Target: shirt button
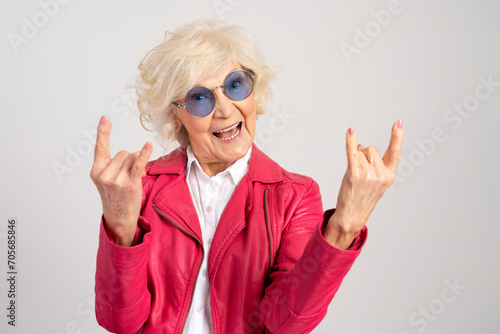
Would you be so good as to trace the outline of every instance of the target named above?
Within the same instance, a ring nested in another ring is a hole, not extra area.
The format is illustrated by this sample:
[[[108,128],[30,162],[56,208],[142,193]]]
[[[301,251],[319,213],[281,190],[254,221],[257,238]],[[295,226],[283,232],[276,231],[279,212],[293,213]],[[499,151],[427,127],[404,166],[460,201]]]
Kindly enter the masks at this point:
[[[209,240],[208,238],[208,244],[211,244],[213,240],[211,237]]]
[[[212,207],[210,206],[209,205],[206,209],[206,210],[209,214],[212,210]]]
[[[198,312],[201,312],[203,309],[204,308],[200,305],[199,304],[196,308],[197,313]]]
[[[202,272],[202,274],[205,278],[206,277],[208,276],[208,272],[205,268]]]

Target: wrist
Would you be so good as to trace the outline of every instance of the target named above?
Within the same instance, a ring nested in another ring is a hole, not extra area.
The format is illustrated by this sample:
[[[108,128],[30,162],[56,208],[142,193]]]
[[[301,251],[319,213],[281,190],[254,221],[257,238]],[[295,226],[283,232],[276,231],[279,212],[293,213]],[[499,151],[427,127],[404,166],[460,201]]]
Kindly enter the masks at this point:
[[[112,224],[108,224],[108,222],[104,221],[104,227],[108,234],[111,239],[116,245],[124,247],[128,247],[132,246],[132,244],[135,238],[137,227],[131,228],[122,228],[116,227],[111,229],[110,226],[117,226]]]
[[[124,247],[131,247],[133,243],[135,237],[135,233],[132,235],[125,235],[113,237],[113,240],[116,245]]]
[[[345,224],[345,220],[343,222],[335,212],[330,218],[324,232],[324,236],[325,240],[335,247],[341,249],[345,250],[349,249],[356,238],[359,235],[360,231],[357,231],[350,228]]]

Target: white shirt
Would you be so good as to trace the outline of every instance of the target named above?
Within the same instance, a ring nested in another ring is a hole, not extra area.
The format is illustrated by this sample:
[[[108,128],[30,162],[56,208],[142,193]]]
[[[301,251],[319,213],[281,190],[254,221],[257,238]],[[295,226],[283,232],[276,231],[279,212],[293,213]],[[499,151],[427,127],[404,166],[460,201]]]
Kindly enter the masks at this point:
[[[238,184],[243,177],[248,171],[248,166],[252,148],[251,146],[245,156],[238,160],[225,170],[217,175],[210,177],[204,172],[194,154],[192,147],[190,145],[186,151],[187,155],[186,174],[186,178],[193,202],[196,209],[200,224],[204,249],[204,257],[197,278],[190,308],[182,334],[206,334],[213,333],[213,327],[210,303],[210,297],[208,275],[208,256],[212,240],[222,213]]]

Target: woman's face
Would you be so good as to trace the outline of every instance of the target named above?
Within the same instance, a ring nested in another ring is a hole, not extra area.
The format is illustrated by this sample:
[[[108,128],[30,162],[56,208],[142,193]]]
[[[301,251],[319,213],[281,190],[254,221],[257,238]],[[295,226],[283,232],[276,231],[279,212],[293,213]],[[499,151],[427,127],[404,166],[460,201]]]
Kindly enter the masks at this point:
[[[206,173],[211,177],[224,170],[237,160],[244,156],[254,141],[257,114],[253,91],[246,99],[239,101],[234,101],[228,98],[220,87],[215,90],[216,102],[214,109],[209,115],[201,118],[194,117],[183,108],[179,108],[179,116],[187,131],[195,155]],[[230,63],[225,70],[215,77],[197,84],[212,89],[223,84],[225,77],[234,70],[242,68],[238,64]],[[228,131],[220,132],[229,128],[233,128]]]

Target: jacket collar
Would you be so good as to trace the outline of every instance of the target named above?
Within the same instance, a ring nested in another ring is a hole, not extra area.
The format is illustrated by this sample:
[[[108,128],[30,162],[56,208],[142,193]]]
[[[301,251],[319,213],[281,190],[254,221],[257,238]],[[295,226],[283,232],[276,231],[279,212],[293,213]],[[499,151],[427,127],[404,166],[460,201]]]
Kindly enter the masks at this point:
[[[279,165],[271,159],[253,144],[249,165],[248,176],[250,180],[265,183],[275,183],[283,180],[283,174]],[[158,159],[151,164],[148,174],[153,175],[171,174],[178,175],[184,175],[184,172],[187,159],[186,148],[184,147],[179,147],[169,154]]]

